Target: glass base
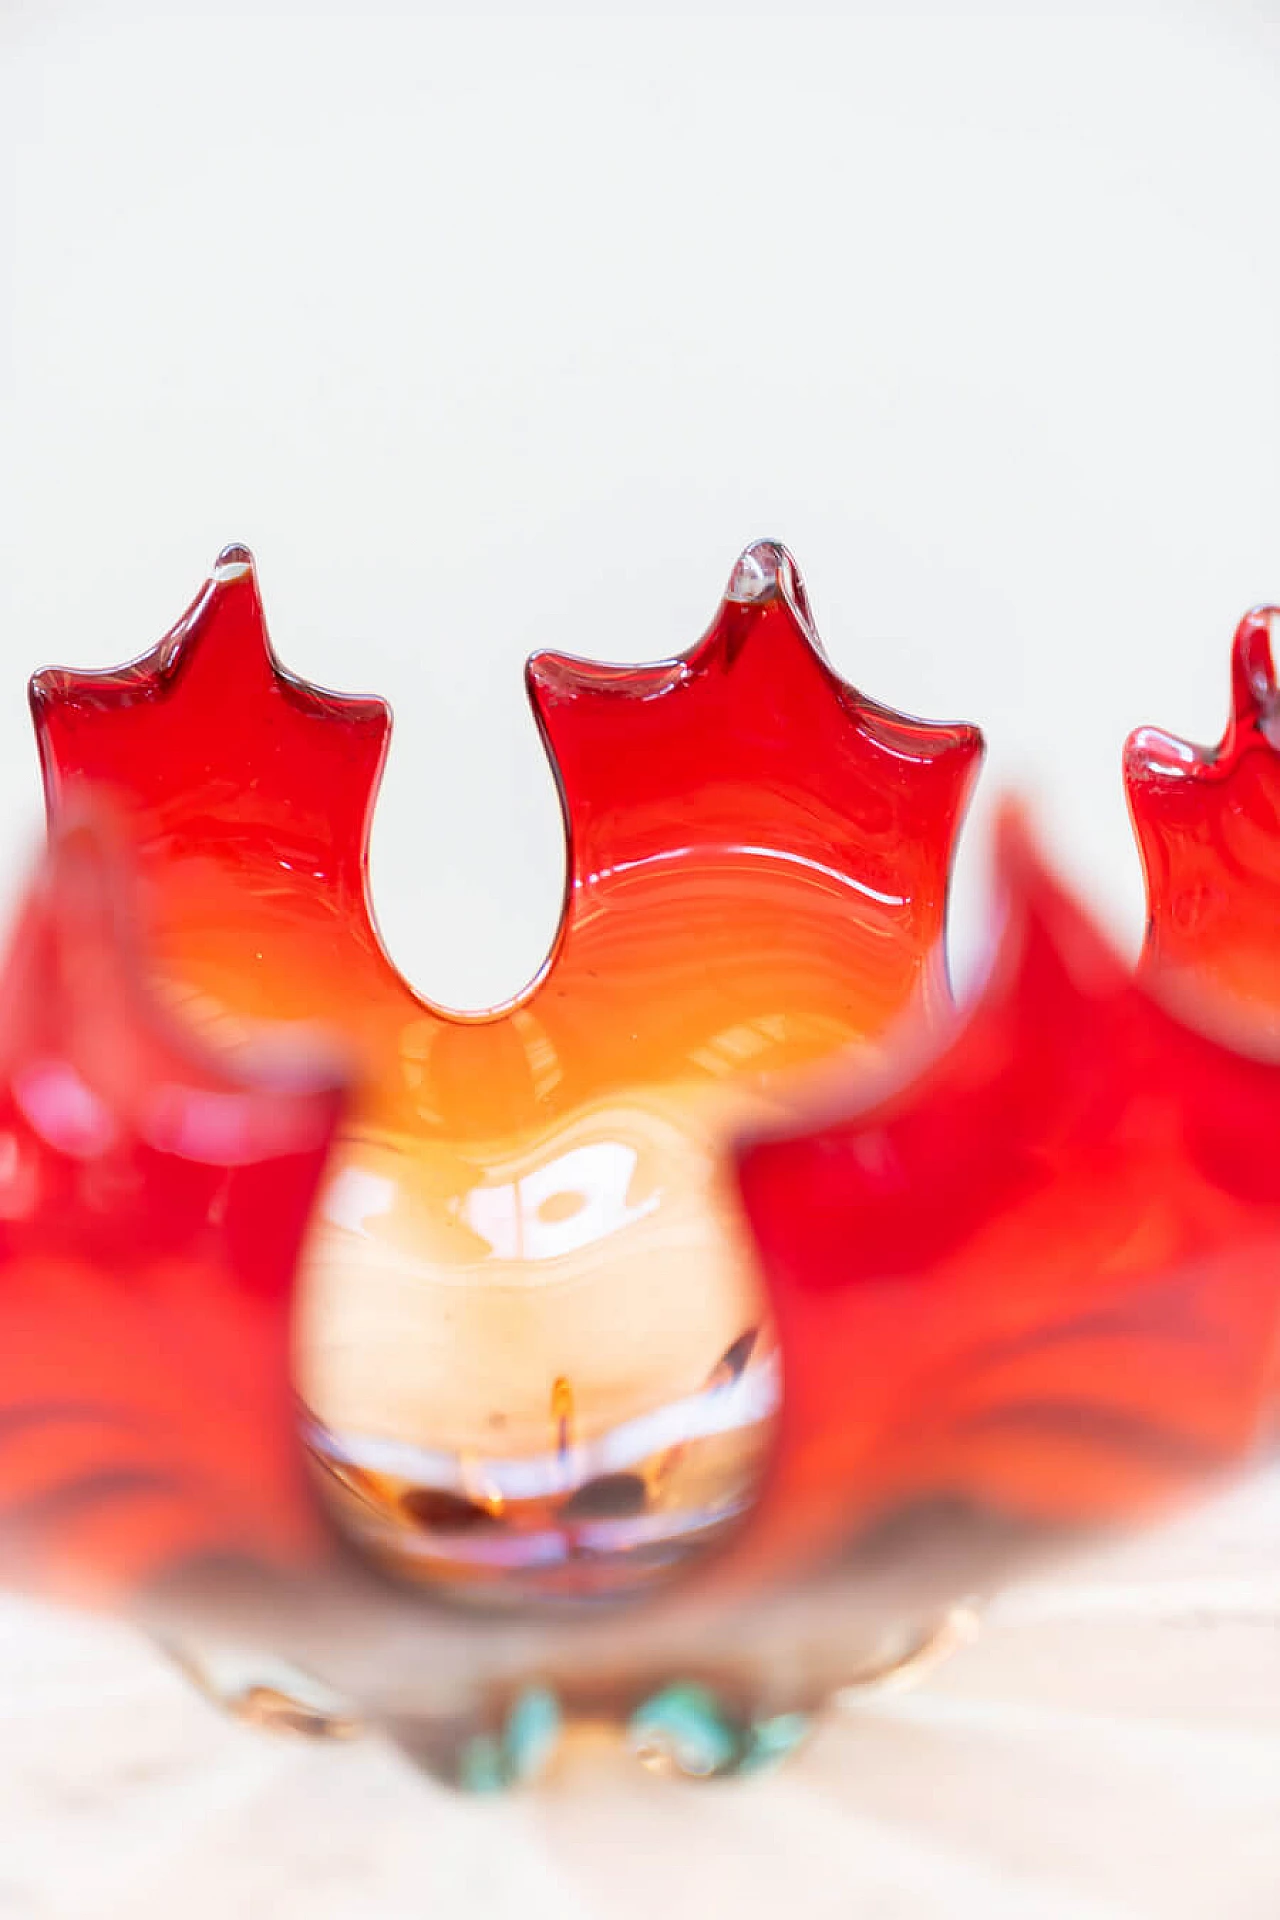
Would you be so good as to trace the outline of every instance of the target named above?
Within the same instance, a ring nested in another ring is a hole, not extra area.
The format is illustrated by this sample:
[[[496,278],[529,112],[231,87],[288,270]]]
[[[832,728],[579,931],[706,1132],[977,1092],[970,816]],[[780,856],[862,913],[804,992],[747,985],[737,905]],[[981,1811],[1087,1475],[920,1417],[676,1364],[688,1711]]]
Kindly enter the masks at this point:
[[[846,1706],[866,1694],[914,1685],[943,1660],[974,1637],[978,1616],[968,1605],[951,1608],[926,1631],[888,1636],[880,1653],[819,1700],[788,1707],[771,1684],[730,1673],[669,1678],[653,1684],[633,1679],[587,1693],[541,1679],[473,1702],[465,1712],[428,1718],[391,1715],[367,1724],[321,1683],[280,1661],[233,1650],[163,1642],[163,1649],[210,1700],[238,1719],[268,1731],[333,1740],[378,1732],[432,1778],[460,1792],[487,1796],[536,1783],[573,1742],[619,1746],[651,1774],[701,1782],[759,1775],[783,1763],[802,1746],[831,1704]]]

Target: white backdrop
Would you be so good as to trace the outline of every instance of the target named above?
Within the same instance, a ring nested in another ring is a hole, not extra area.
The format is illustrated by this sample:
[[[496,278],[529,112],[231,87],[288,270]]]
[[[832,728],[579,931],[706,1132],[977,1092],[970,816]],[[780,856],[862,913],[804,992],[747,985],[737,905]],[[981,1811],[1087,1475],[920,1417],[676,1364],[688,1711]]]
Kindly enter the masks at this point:
[[[710,18],[438,14],[424,8],[1,3],[8,219],[0,650],[0,831],[37,816],[21,683],[35,664],[108,664],[149,646],[185,605],[225,540],[256,548],[276,641],[290,665],[325,684],[389,694],[398,724],[375,836],[374,889],[389,946],[415,982],[451,1004],[484,1005],[520,986],[549,944],[560,901],[559,811],[523,701],[519,663],[540,644],[621,659],[671,653],[702,632],[738,547],[769,533],[796,551],[832,655],[856,683],[911,712],[983,723],[992,755],[959,876],[962,937],[976,910],[984,807],[1011,780],[1037,793],[1052,840],[1133,945],[1142,897],[1118,784],[1122,736],[1144,720],[1215,738],[1224,713],[1227,645],[1238,613],[1280,590],[1279,31],[1232,4],[1048,12],[899,6],[818,19],[757,11]]]
[[[1055,849],[1134,950],[1142,896],[1118,780],[1123,734],[1144,720],[1217,737],[1233,622],[1250,602],[1280,595],[1279,28],[1247,4],[987,10],[900,5],[801,19],[784,10],[633,18],[321,6],[1,2],[0,883],[9,890],[40,818],[22,683],[40,663],[111,664],[148,647],[183,609],[224,541],[254,545],[278,648],[308,678],[393,698],[398,725],[375,835],[374,894],[391,950],[412,979],[441,1000],[479,1006],[518,988],[551,941],[562,878],[558,810],[520,687],[522,656],[542,644],[617,659],[669,654],[698,637],[740,546],[765,533],[793,546],[836,663],[868,691],[910,711],[984,725],[991,759],[962,855],[957,914],[964,951],[975,948],[986,811],[1003,784],[1031,790]],[[136,1920],[144,1912],[385,1920],[421,1913],[707,1913],[855,1911],[909,1920],[967,1912],[1045,1920],[1274,1915],[1280,1804],[1276,1606],[1273,1504],[1235,1510],[1232,1586],[1216,1521],[1143,1573],[1043,1607],[1030,1641],[993,1635],[937,1696],[716,1811],[616,1815],[600,1800],[508,1815],[457,1813],[375,1757],[285,1762],[208,1723],[173,1683],[90,1631],[5,1613],[0,1784],[0,1914]]]

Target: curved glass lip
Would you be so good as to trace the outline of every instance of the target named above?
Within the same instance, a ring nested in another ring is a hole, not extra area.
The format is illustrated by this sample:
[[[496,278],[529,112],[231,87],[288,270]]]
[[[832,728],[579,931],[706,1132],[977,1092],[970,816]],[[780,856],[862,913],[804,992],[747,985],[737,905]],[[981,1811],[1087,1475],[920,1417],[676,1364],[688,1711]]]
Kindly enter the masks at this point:
[[[394,725],[392,704],[380,695],[343,692],[307,679],[280,661],[267,630],[253,551],[241,541],[228,544],[220,552],[204,586],[178,622],[158,644],[112,667],[68,669],[48,664],[30,675],[28,690],[46,790],[51,799],[60,775],[47,735],[43,711],[65,684],[111,689],[123,679],[162,684],[181,657],[182,648],[218,596],[228,590],[248,589],[257,603],[260,638],[270,672],[293,697],[333,714],[376,718],[382,727],[357,854],[361,882],[359,907],[387,980],[419,1013],[456,1027],[494,1026],[531,1007],[551,979],[572,934],[576,897],[623,868],[578,869],[575,809],[551,735],[546,698],[557,681],[581,694],[611,685],[622,696],[641,701],[684,678],[692,661],[712,642],[726,611],[781,603],[835,695],[859,702],[867,711],[968,749],[974,762],[952,831],[958,830],[986,746],[978,727],[927,720],[898,709],[884,708],[846,681],[833,665],[817,629],[803,576],[789,548],[772,537],[750,541],[734,563],[717,613],[698,641],[685,651],[662,653],[646,660],[615,664],[540,647],[524,661],[524,685],[560,810],[564,867],[558,916],[547,950],[526,981],[500,1000],[477,1007],[457,1007],[422,991],[399,966],[379,924],[370,881],[371,836]],[[819,864],[781,848],[745,843],[726,849],[726,854],[823,872]],[[885,907],[905,904],[898,896],[882,893],[852,874],[830,869],[825,873],[851,892]],[[660,856],[672,861],[686,856],[688,849],[677,847]],[[945,976],[948,965],[945,938],[937,956]]]

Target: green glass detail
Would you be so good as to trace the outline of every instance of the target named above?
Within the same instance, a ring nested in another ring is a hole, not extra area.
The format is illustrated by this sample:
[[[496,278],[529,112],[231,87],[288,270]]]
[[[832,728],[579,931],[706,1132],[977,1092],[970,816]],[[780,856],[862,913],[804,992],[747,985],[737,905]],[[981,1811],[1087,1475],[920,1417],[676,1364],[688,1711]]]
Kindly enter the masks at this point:
[[[500,1743],[494,1736],[487,1734],[475,1735],[467,1741],[460,1752],[458,1764],[458,1784],[463,1790],[479,1795],[491,1795],[503,1792],[510,1782]]]
[[[544,1769],[558,1742],[563,1728],[563,1717],[556,1695],[547,1687],[529,1687],[518,1696],[507,1717],[502,1738],[503,1753],[512,1784],[533,1780]]]
[[[627,1725],[627,1743],[633,1752],[663,1754],[682,1772],[701,1779],[732,1770],[740,1753],[740,1737],[732,1720],[724,1713],[714,1692],[698,1683],[674,1683],[651,1696],[635,1710]]]
[[[556,1694],[543,1686],[526,1687],[513,1701],[499,1734],[479,1733],[469,1738],[460,1749],[457,1765],[457,1783],[463,1790],[481,1795],[492,1795],[533,1780],[544,1769],[561,1735],[563,1720]]]
[[[767,1772],[785,1760],[805,1739],[811,1727],[810,1716],[797,1712],[776,1715],[755,1723],[749,1732],[745,1751],[739,1761],[736,1771],[742,1775]]]

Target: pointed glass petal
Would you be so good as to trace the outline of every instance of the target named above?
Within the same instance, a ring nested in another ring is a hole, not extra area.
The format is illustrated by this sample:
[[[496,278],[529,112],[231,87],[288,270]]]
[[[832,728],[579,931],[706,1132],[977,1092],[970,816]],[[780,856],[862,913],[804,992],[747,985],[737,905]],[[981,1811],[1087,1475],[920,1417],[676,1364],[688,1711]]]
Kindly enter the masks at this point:
[[[1259,608],[1241,621],[1233,645],[1231,711],[1223,738],[1216,748],[1198,747],[1147,726],[1131,735],[1125,750],[1126,791],[1145,869],[1149,915],[1143,966],[1166,990],[1190,996],[1205,1015],[1238,1030],[1243,1037],[1280,1039],[1280,707],[1271,652],[1272,609]]]
[[[100,830],[72,806],[30,894],[0,982],[0,1564],[9,1579],[76,1598],[125,1602],[156,1581],[209,1561],[246,1561],[277,1570],[315,1567],[330,1551],[305,1476],[290,1380],[290,1297],[297,1254],[338,1117],[341,1091],[331,1071],[299,1063],[232,1067],[189,1043],[149,999],[121,885]]]
[[[1256,1445],[1265,1417],[1266,1382],[1280,1323],[1280,1066],[1241,1055],[1179,1023],[1138,985],[1040,863],[1018,823],[1005,823],[1001,858],[1008,919],[985,990],[949,1044],[883,1098],[832,1104],[806,1127],[747,1147],[739,1171],[749,1219],[761,1251],[781,1338],[785,1399],[776,1460],[747,1550],[774,1568],[824,1542],[847,1554],[890,1537],[928,1549],[954,1593],[1016,1543],[1136,1517],[1222,1472]]]

